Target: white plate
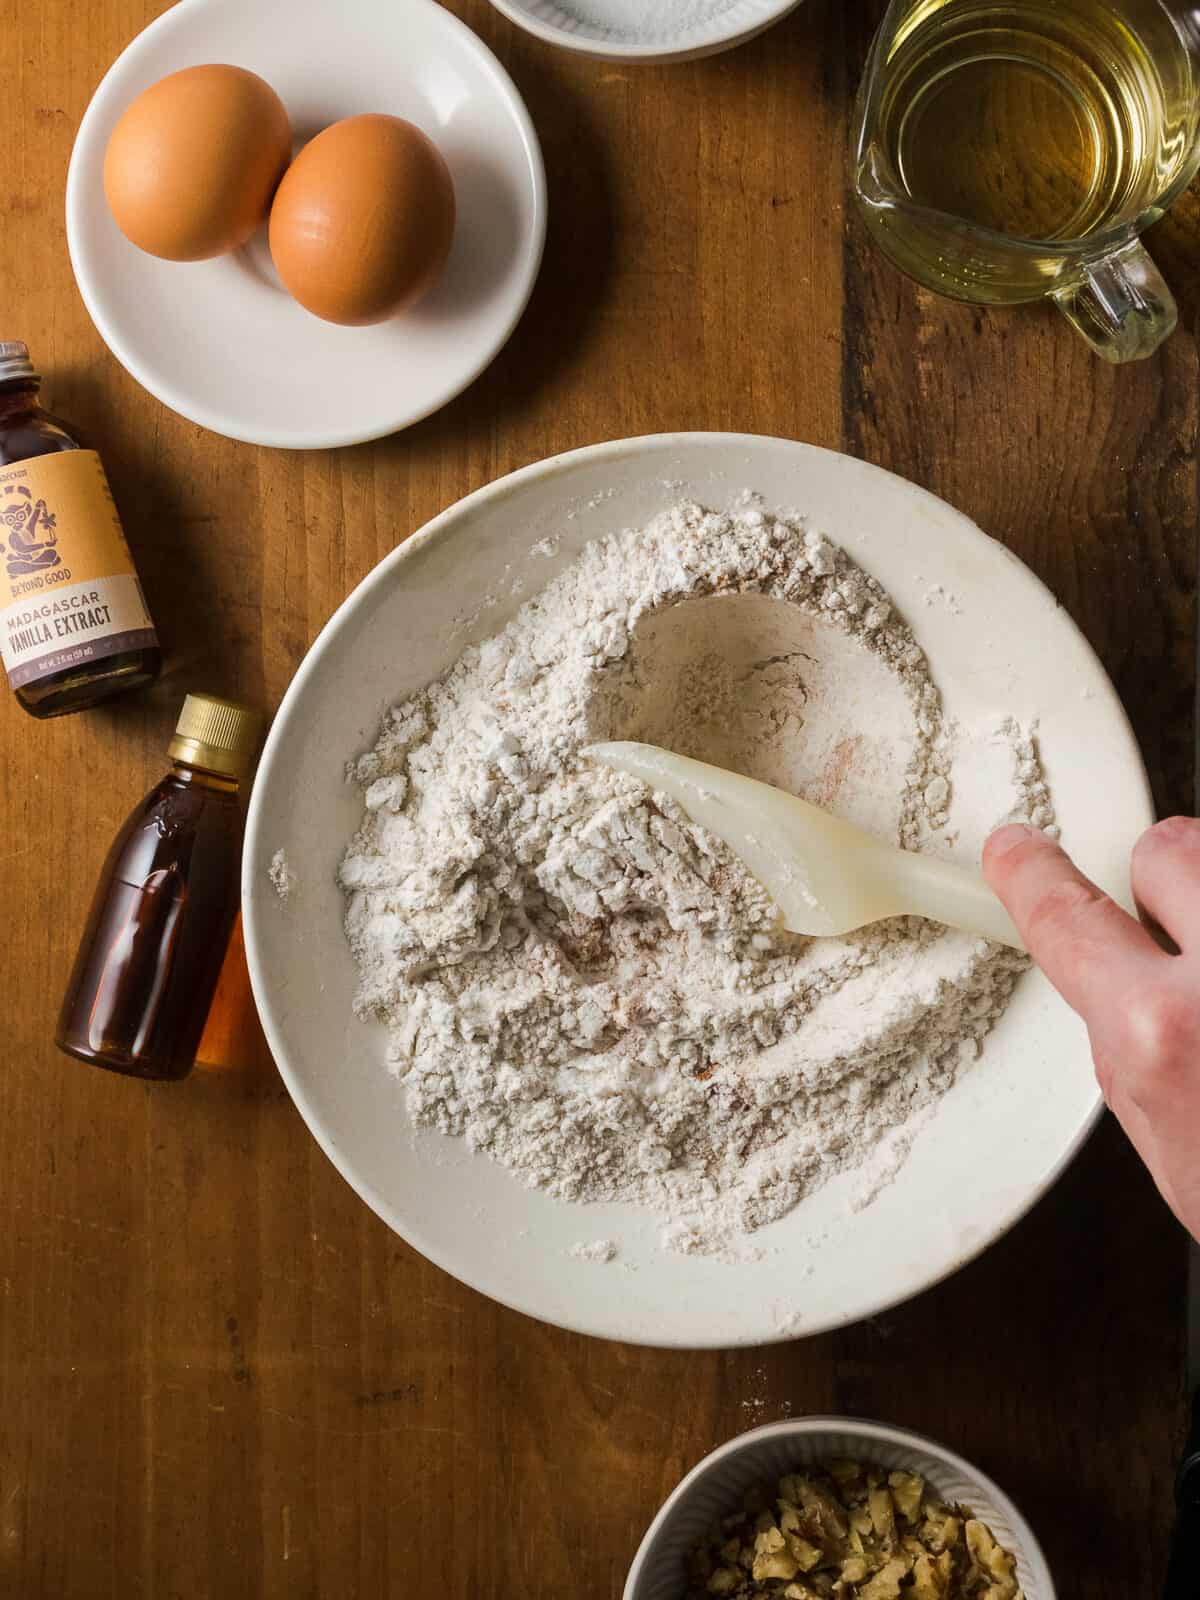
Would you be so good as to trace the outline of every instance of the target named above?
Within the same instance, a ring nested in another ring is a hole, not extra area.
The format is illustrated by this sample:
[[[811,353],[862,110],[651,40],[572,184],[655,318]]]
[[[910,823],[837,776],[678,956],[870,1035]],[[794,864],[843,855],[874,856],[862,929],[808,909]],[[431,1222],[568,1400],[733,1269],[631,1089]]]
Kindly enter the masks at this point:
[[[546,229],[545,177],[540,147],[527,110],[506,71],[474,33],[432,0],[182,0],[132,41],[103,79],[80,124],[67,179],[67,239],[80,292],[101,336],[128,371],[164,404],[204,427],[254,444],[301,448],[335,446],[387,435],[432,413],[467,387],[505,344],[526,306],[540,265]],[[102,187],[103,154],[115,122],[135,96],[167,73],[214,60],[247,67],[263,76],[283,98],[298,142],[347,115],[375,111],[406,117],[435,140],[451,168],[459,210],[456,236],[444,277],[413,311],[371,328],[346,328],[321,321],[305,311],[279,286],[262,231],[243,249],[212,261],[172,264],[142,253],[122,236],[109,213]]]
[[[515,580],[536,591],[595,535],[643,522],[685,494],[721,506],[750,486],[771,506],[801,509],[880,581],[917,628],[951,719],[1040,718],[1041,745],[1065,839],[1086,870],[1124,895],[1129,844],[1153,817],[1144,771],[1122,708],[1092,651],[1055,599],[1017,559],[936,498],[867,464],[801,444],[752,436],[690,434],[600,444],[524,469],[458,502],[386,558],[337,611],[296,673],[267,742],[250,805],[243,883],[246,941],[255,995],[272,1050],[296,1104],[329,1156],[370,1207],[425,1255],[483,1293],[554,1324],[625,1341],[696,1348],[767,1342],[845,1324],[918,1292],[974,1256],[1026,1212],[1080,1146],[1100,1107],[1083,1028],[1038,973],[1026,976],[985,1050],[917,1136],[908,1164],[869,1208],[852,1211],[853,1176],[833,1180],[783,1220],[754,1236],[766,1257],[736,1264],[663,1252],[660,1218],[628,1205],[568,1205],[522,1187],[506,1170],[455,1141],[409,1128],[401,1091],[385,1070],[383,1031],[352,1016],[356,971],[343,935],[337,863],[361,816],[361,793],[343,780],[344,762],[374,743],[383,711],[441,674],[468,644],[492,633],[516,610]],[[600,1237],[618,1242],[620,1262],[602,1265],[571,1257],[572,1245]],[[268,883],[268,863],[282,847],[299,879],[284,901]],[[933,576],[958,599],[958,609],[925,603]],[[550,533],[562,540],[553,560],[532,551]]]
[[[495,7],[513,22],[547,42],[575,52],[608,61],[659,64],[692,60],[725,51],[756,37],[796,7],[801,0],[728,0],[715,14],[703,20],[634,38],[624,36],[618,28],[583,21],[579,13],[590,9],[586,3],[574,7],[568,0],[491,0]],[[591,7],[599,15],[604,7]],[[643,8],[653,15],[653,6]]]

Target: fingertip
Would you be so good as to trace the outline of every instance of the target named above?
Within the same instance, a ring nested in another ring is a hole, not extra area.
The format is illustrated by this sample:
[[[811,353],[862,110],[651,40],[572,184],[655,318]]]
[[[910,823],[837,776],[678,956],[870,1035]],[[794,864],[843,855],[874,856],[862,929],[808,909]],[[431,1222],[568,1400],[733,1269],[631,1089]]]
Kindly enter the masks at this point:
[[[1135,844],[1133,852],[1135,857],[1163,847],[1182,848],[1194,848],[1200,845],[1200,819],[1183,816],[1172,816],[1159,821],[1143,832]]]
[[[1033,856],[1042,856],[1047,850],[1056,852],[1060,849],[1043,831],[1029,824],[1015,823],[1003,826],[992,833],[985,843],[982,858],[984,874],[994,886],[997,879],[1004,879]]]
[[[1011,823],[1003,826],[994,831],[984,843],[984,859],[1000,860],[1014,850],[1032,838],[1040,835],[1032,825],[1020,823]]]

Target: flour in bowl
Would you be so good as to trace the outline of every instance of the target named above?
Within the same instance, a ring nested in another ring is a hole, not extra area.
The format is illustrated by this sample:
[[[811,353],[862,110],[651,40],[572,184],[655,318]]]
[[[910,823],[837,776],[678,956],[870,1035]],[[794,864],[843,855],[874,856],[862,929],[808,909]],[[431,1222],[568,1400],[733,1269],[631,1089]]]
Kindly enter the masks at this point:
[[[916,919],[895,919],[844,938],[808,939],[780,930],[770,898],[727,847],[636,781],[587,762],[581,747],[616,738],[656,743],[791,789],[911,848],[939,848],[956,835],[971,852],[1007,816],[1054,823],[1029,730],[998,729],[1003,778],[978,779],[964,816],[955,801],[960,760],[923,652],[877,582],[801,518],[768,515],[749,499],[725,514],[685,502],[651,522],[593,542],[496,636],[466,650],[444,677],[391,711],[375,748],[351,764],[366,810],[341,866],[347,932],[360,969],[357,1009],[389,1028],[388,1058],[416,1122],[462,1138],[531,1185],[568,1200],[636,1200],[669,1220],[674,1247],[713,1252],[780,1216],[838,1171],[859,1165],[876,1188],[902,1163],[914,1119],[952,1084],[1002,1012],[1025,961],[1015,953]]]

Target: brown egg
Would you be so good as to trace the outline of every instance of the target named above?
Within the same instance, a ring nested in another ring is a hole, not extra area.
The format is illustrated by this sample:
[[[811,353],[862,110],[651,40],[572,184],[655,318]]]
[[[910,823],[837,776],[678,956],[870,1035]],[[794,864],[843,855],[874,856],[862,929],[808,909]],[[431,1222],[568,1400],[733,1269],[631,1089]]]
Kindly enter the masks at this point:
[[[107,201],[120,230],[137,246],[155,256],[181,261],[205,259],[233,250],[246,241],[267,216],[275,189],[292,153],[287,111],[273,89],[254,73],[236,66],[212,64],[187,68],[159,80],[131,103],[113,130],[105,154],[103,178]]]
[[[440,152],[417,127],[392,115],[366,114],[342,120],[319,133],[296,157],[280,185],[271,210],[269,236],[271,254],[282,282],[300,304],[317,316],[336,323],[358,325],[378,322],[415,303],[440,275],[449,253],[455,225],[455,200],[451,176]]]

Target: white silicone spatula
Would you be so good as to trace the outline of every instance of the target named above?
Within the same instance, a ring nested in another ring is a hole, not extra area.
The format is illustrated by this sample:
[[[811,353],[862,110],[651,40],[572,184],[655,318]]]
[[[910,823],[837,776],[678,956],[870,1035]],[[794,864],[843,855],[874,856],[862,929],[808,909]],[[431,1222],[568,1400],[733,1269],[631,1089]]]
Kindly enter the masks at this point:
[[[887,844],[856,825],[770,785],[649,745],[631,741],[590,745],[584,754],[674,798],[693,821],[726,842],[771,894],[788,929],[810,936],[843,934],[890,916],[919,915],[1018,949],[1025,947],[1002,905],[979,873]]]

